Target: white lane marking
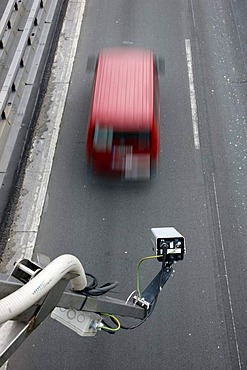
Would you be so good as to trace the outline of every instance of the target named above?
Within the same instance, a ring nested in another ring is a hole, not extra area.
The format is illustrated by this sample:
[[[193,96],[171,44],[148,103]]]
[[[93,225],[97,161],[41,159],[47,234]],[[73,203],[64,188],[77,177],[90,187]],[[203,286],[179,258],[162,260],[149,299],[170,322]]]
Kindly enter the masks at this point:
[[[218,222],[220,237],[222,254],[223,258],[224,272],[227,288],[229,302],[231,314],[232,323],[233,327],[235,343],[237,354],[238,359],[239,369],[242,369],[240,355],[237,335],[235,322],[232,302],[228,274],[226,259],[225,250],[223,239],[222,229],[221,224],[219,208],[216,186],[214,172],[212,175],[213,179],[213,183],[215,200],[217,213]]]
[[[196,149],[200,149],[199,131],[198,126],[198,121],[197,106],[195,90],[193,73],[192,56],[191,46],[190,39],[185,39],[185,45],[187,62],[188,76],[189,80],[190,96],[191,110],[192,116],[193,132],[194,140],[194,144]]]

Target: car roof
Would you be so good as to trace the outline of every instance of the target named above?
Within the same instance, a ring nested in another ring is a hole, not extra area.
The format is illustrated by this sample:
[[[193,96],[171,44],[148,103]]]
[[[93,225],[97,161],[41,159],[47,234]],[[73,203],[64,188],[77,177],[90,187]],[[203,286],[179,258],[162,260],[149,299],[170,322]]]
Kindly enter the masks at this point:
[[[147,49],[122,48],[115,48],[111,49],[102,49],[99,54],[96,74],[94,94],[92,109],[92,117],[95,124],[106,125],[110,125],[113,129],[118,130],[122,129],[132,131],[138,129],[149,129],[152,123],[153,111],[154,56],[153,52]]]

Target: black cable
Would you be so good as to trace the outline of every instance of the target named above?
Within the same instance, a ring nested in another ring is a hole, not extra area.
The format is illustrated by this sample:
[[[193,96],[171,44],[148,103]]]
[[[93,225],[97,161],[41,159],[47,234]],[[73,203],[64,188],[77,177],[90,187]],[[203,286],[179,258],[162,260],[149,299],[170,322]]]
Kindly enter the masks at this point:
[[[138,328],[140,326],[146,322],[147,320],[151,315],[157,302],[157,300],[158,296],[157,296],[149,310],[146,311],[146,314],[144,318],[137,324],[130,327],[127,327],[121,324],[121,328],[125,330],[130,330]]]
[[[109,283],[102,285],[104,286],[98,287],[100,288],[91,289],[85,290],[87,289],[82,290],[81,293],[90,296],[99,296],[105,294],[116,287],[119,283],[117,281],[113,283]]]
[[[80,306],[80,310],[81,312],[84,307],[87,301],[88,297],[86,295],[84,302],[83,301],[81,308]]]
[[[167,248],[163,248],[163,258],[162,265],[159,282],[159,292],[156,296],[154,300],[151,305],[150,309],[146,311],[146,314],[144,318],[137,324],[130,327],[126,327],[121,324],[121,328],[125,330],[130,330],[135,329],[140,326],[145,322],[147,321],[147,320],[151,315],[155,307],[158,300],[158,297],[162,287],[162,280],[164,272],[168,267],[170,270],[170,264],[167,264],[166,260],[167,252]]]
[[[112,283],[108,282],[97,288],[98,282],[97,280],[92,274],[86,273],[86,275],[91,277],[92,278],[92,282],[88,283],[86,287],[82,290],[77,293],[80,293],[86,296],[86,298],[83,303],[81,309],[82,311],[82,309],[86,303],[88,297],[93,296],[99,296],[104,294],[115,288],[119,283],[116,281]],[[167,248],[163,248],[163,257],[162,266],[160,274],[159,285],[159,292],[156,296],[152,303],[150,308],[145,312],[145,317],[137,324],[130,327],[127,327],[121,324],[121,328],[125,330],[131,330],[136,328],[142,325],[151,315],[156,305],[158,298],[158,296],[161,290],[162,286],[162,282],[164,271],[171,268],[172,263],[167,263],[166,259],[167,253]],[[113,321],[112,317],[111,320]],[[115,332],[110,332],[113,333]]]
[[[99,296],[105,294],[116,287],[119,283],[116,281],[112,283],[110,282],[104,284],[99,287],[96,286],[98,286],[98,282],[94,275],[85,272],[86,276],[90,276],[92,279],[92,281],[88,283],[86,287],[82,290],[77,292],[88,297],[89,296]]]
[[[142,321],[135,325],[130,327],[127,327],[121,324],[121,329],[127,330],[131,330],[136,328],[140,326],[146,321],[148,317],[147,316],[143,319],[142,320]]]
[[[84,291],[85,291],[96,288],[98,284],[98,282],[94,275],[93,275],[89,273],[85,273],[86,276],[90,276],[92,279],[93,280],[89,283],[87,285],[84,289]]]

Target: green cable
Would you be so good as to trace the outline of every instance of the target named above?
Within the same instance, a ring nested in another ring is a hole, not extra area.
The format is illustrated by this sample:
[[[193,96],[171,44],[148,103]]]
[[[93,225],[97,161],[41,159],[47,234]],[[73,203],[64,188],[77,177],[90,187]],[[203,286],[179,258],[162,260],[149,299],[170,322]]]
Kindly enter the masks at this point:
[[[137,280],[137,291],[138,299],[142,298],[141,297],[140,288],[140,274],[139,272],[140,266],[144,261],[160,257],[159,255],[154,255],[156,256],[150,256],[142,258],[139,262],[137,266],[136,278]],[[103,313],[100,315],[104,316],[109,317],[113,319],[117,325],[117,327],[115,328],[111,328],[103,325],[98,328],[114,332],[118,331],[121,327],[120,321],[113,315],[107,313]]]
[[[137,266],[136,278],[137,284],[137,294],[139,300],[141,298],[140,285],[140,276],[139,269],[142,262],[148,260],[160,257],[159,255],[154,255],[156,256],[150,256],[142,258],[139,262]]]
[[[100,315],[109,317],[111,318],[116,322],[117,326],[116,328],[112,328],[102,325],[104,326],[100,326],[100,329],[102,329],[114,332],[118,331],[121,327],[121,325],[118,319],[113,315],[105,313],[103,313]]]

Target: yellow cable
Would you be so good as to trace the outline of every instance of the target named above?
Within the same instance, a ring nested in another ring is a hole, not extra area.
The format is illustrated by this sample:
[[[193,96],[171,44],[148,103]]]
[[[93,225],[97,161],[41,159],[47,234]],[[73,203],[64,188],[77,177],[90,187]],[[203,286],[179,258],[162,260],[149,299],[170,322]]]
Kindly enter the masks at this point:
[[[140,285],[140,277],[139,270],[141,263],[147,260],[148,260],[160,257],[160,255],[156,255],[154,256],[150,256],[142,258],[139,262],[137,266],[136,281],[137,279],[137,294],[139,300],[141,298]]]
[[[104,326],[100,326],[100,329],[104,329],[109,331],[113,331],[114,332],[119,330],[121,326],[121,325],[118,319],[113,315],[105,313],[103,313],[100,315],[112,318],[115,322],[116,322],[117,326],[116,328],[112,328],[102,325]]]
[[[156,256],[150,256],[142,258],[139,262],[137,266],[137,291],[138,299],[142,298],[141,297],[140,289],[140,285],[139,270],[140,266],[144,261],[160,257],[159,255],[154,255]],[[103,313],[100,315],[104,316],[109,317],[113,319],[117,325],[117,327],[116,328],[112,328],[102,325],[97,328],[102,329],[114,332],[118,331],[121,327],[120,321],[113,315],[107,313]]]

